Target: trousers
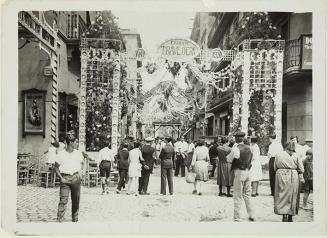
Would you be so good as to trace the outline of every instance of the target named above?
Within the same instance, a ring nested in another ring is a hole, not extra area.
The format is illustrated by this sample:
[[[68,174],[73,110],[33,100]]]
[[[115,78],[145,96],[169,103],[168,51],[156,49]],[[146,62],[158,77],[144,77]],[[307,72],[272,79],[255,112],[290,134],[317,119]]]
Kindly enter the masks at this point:
[[[119,169],[119,178],[120,176],[117,189],[120,191],[121,191],[121,188],[127,183],[128,177],[128,170],[126,169]]]
[[[77,223],[78,219],[79,205],[80,201],[80,197],[81,179],[79,174],[75,173],[74,175],[63,175],[62,173],[62,177],[68,182],[64,183],[61,183],[60,186],[58,210],[57,215],[58,221],[62,221],[63,220],[67,205],[69,196],[69,193],[71,193],[72,211],[72,221]]]
[[[254,213],[252,204],[251,199],[251,193],[252,191],[251,186],[251,182],[249,174],[249,170],[245,170],[235,169],[233,188],[234,188],[233,198],[234,202],[234,220],[239,220],[241,216],[242,200],[244,200],[246,206],[247,212],[249,217],[253,218]]]
[[[169,192],[172,196],[173,192],[173,168],[162,168],[161,166],[161,194],[166,195],[166,181],[168,181],[168,184]]]
[[[176,161],[175,176],[178,176],[179,174],[179,170],[181,170],[181,176],[184,177],[185,177],[185,165],[183,157],[181,155],[177,155],[176,157]]]
[[[271,157],[269,160],[269,178],[270,184],[271,194],[274,195],[275,188],[275,184],[276,170],[275,172],[274,167],[275,157]]]
[[[142,168],[141,173],[141,177],[139,179],[139,184],[138,191],[140,192],[147,193],[148,186],[149,182],[150,174],[151,174],[151,170],[147,170]]]

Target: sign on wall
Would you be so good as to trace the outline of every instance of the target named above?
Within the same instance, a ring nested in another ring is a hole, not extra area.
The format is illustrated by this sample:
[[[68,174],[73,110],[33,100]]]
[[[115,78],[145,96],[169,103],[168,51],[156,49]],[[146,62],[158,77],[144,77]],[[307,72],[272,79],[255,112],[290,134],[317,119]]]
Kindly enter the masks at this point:
[[[312,36],[310,35],[306,35],[302,36],[302,69],[312,69]]]
[[[31,89],[29,90],[22,91],[23,103],[23,136],[24,138],[26,134],[36,134],[43,135],[44,138],[45,136],[45,122],[46,124],[45,118],[46,114],[45,112],[46,108],[45,107],[45,103],[46,91],[39,90],[35,89]]]
[[[136,59],[137,61],[141,61],[145,58],[145,54],[146,54],[145,50],[141,48],[139,48],[136,52]]]
[[[169,60],[176,62],[184,62],[193,60],[200,52],[200,49],[198,45],[194,42],[190,40],[186,39],[171,39],[164,41],[159,47],[159,48],[161,52],[161,56],[166,59]]]

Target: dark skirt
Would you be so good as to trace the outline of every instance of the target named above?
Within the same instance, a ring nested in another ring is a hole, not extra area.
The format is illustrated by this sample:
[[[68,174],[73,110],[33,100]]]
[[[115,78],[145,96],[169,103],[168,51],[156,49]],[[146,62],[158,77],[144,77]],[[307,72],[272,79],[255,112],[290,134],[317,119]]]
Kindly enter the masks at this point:
[[[231,169],[231,164],[226,162],[218,162],[217,165],[217,184],[221,186],[231,186],[233,185],[234,175],[233,171]]]

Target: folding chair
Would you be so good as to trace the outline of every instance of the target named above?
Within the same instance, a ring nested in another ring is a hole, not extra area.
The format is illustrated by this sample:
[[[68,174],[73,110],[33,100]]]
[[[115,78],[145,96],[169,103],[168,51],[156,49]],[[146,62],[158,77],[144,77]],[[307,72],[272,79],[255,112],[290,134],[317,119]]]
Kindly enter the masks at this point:
[[[29,166],[30,154],[18,154],[17,159],[17,184],[20,185],[26,185],[29,180]]]

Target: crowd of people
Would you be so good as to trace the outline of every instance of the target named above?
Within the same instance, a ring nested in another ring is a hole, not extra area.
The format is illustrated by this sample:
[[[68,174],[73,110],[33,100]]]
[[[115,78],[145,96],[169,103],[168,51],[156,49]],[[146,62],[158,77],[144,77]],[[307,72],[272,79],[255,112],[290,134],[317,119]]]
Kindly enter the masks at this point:
[[[109,193],[110,173],[115,166],[119,172],[119,181],[115,192],[120,194],[125,187],[127,195],[149,195],[148,187],[153,168],[160,165],[160,175],[161,179],[160,194],[166,196],[167,184],[169,194],[174,195],[174,176],[186,177],[186,181],[194,185],[192,193],[201,196],[203,192],[203,183],[209,180],[209,177],[217,177],[217,183],[219,190],[218,196],[234,197],[234,220],[239,222],[242,203],[244,199],[250,222],[255,220],[255,210],[251,198],[259,195],[259,182],[262,178],[262,165],[260,159],[260,149],[257,143],[258,139],[254,136],[245,138],[245,133],[240,131],[231,136],[218,138],[210,145],[203,140],[193,141],[186,141],[183,136],[175,140],[171,138],[155,138],[149,137],[141,141],[136,141],[129,137],[122,141],[117,153],[112,150],[109,140],[106,147],[100,150],[98,158],[94,158],[99,166],[101,180],[102,194]],[[268,153],[269,163],[269,173],[271,193],[274,198],[274,212],[283,216],[282,221],[291,222],[293,216],[298,213],[301,184],[304,183],[303,209],[307,208],[308,197],[313,188],[313,179],[312,162],[313,158],[312,141],[308,140],[305,146],[299,145],[297,137],[291,137],[284,147],[276,139],[276,135],[271,135]],[[62,221],[70,191],[72,202],[72,220],[76,222],[78,217],[81,177],[85,160],[92,160],[87,154],[78,150],[78,143],[74,136],[70,134],[65,141],[65,147],[60,143],[54,142],[49,150],[49,156],[51,151],[51,161],[55,172],[61,180],[58,210],[58,220]],[[209,175],[208,163],[213,165]]]

